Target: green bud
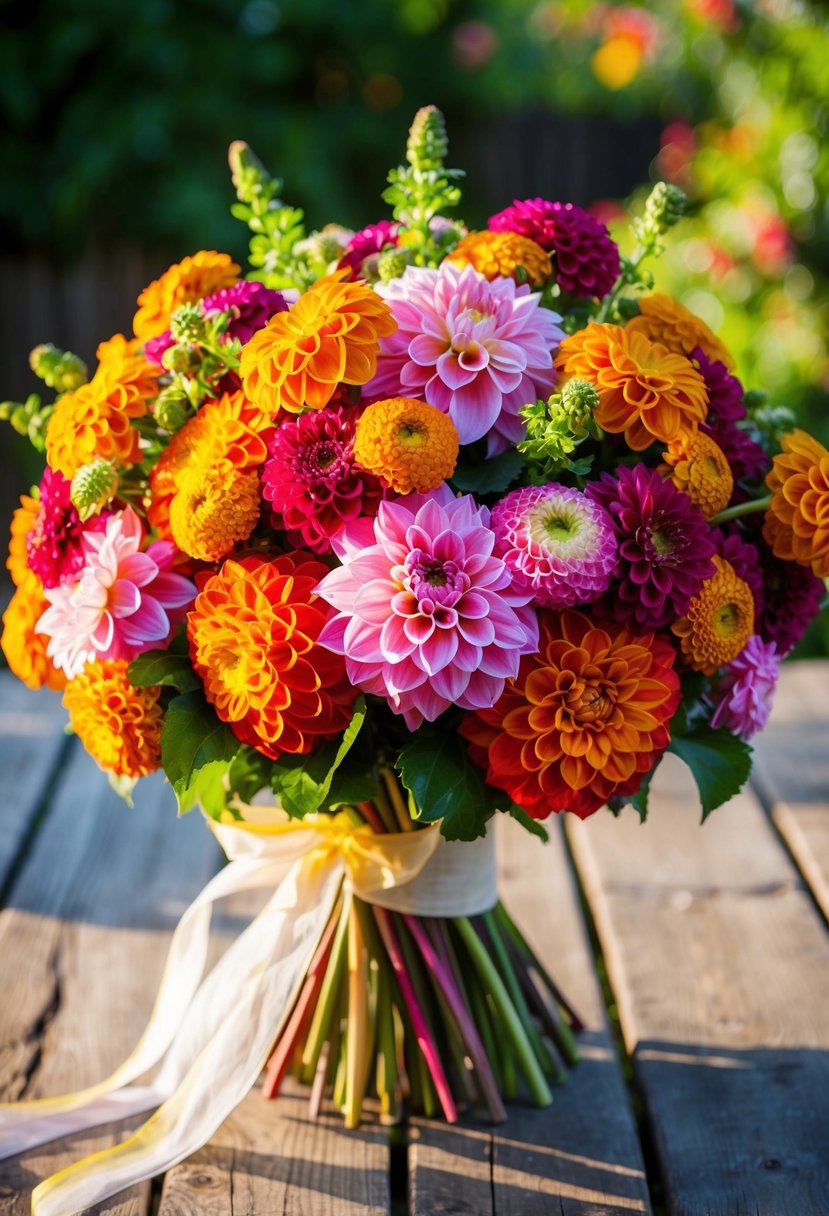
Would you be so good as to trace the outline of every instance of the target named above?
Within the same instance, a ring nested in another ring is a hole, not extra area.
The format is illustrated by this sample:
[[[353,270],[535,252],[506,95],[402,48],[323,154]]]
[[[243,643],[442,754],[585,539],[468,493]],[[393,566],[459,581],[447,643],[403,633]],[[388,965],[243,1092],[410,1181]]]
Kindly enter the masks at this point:
[[[645,228],[656,236],[664,235],[668,230],[677,224],[684,214],[687,202],[686,194],[678,187],[663,180],[655,184],[646,202],[643,220]]]
[[[582,426],[588,419],[592,418],[599,404],[599,397],[596,387],[592,382],[581,379],[570,379],[563,387],[560,394],[560,407],[563,413],[570,421]],[[549,401],[552,406],[553,397]]]
[[[185,303],[173,312],[170,321],[170,333],[177,343],[196,343],[204,339],[206,332],[206,324],[204,316],[197,303]]]
[[[83,522],[100,511],[119,489],[119,476],[117,466],[112,462],[102,457],[98,457],[78,470],[72,479],[70,493],[70,498]]]
[[[202,353],[200,348],[191,343],[179,343],[168,348],[162,355],[162,364],[166,370],[173,372],[186,373],[194,370],[199,367],[202,359]]]
[[[237,140],[230,144],[228,152],[228,161],[231,172],[232,182],[237,194],[242,201],[251,201],[244,196],[268,180],[268,173],[245,141]]]
[[[377,258],[377,275],[382,282],[387,283],[398,277],[402,276],[410,260],[406,250],[395,246],[389,246],[380,252]]]
[[[79,357],[68,351],[64,351],[50,343],[37,345],[30,353],[29,361],[32,371],[50,387],[60,393],[73,391],[86,382],[88,377],[86,365]]]
[[[335,224],[329,224],[319,231],[312,232],[305,238],[294,245],[294,253],[307,256],[311,262],[317,262],[327,266],[331,263],[339,261],[349,241],[353,235],[352,231]]]
[[[153,411],[156,422],[163,429],[171,433],[178,431],[192,415],[192,411],[189,401],[183,392],[175,386],[171,385],[161,391],[154,404]]]
[[[440,169],[448,153],[448,141],[444,117],[438,108],[430,104],[418,110],[410,127],[407,143],[406,158],[415,169],[423,171]]]

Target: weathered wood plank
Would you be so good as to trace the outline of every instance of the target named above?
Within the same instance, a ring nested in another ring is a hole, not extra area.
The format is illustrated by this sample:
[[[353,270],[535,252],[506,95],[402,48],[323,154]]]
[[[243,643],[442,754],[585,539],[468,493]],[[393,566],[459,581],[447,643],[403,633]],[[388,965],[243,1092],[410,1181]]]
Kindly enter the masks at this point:
[[[506,903],[532,945],[577,1008],[587,1027],[579,1039],[583,1059],[568,1085],[555,1089],[553,1105],[545,1111],[514,1104],[505,1125],[494,1129],[470,1122],[457,1129],[421,1120],[415,1122],[409,1156],[413,1216],[436,1212],[490,1214],[497,1216],[588,1216],[650,1211],[640,1145],[621,1073],[608,1031],[601,992],[559,823],[553,820],[550,844],[542,846],[510,819],[498,823],[500,887]]]
[[[829,1213],[829,938],[792,864],[758,802],[750,793],[737,797],[700,828],[697,799],[685,769],[669,756],[654,784],[649,824],[643,829],[632,811],[617,821],[602,815],[568,825],[603,947],[627,1045],[646,1106],[672,1216],[788,1215]]]

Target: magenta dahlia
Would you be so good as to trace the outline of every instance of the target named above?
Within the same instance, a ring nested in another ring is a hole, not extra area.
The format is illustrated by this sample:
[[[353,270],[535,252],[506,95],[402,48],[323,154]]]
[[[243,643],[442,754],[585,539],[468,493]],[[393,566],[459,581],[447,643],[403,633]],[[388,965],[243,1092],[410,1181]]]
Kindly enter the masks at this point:
[[[555,279],[564,293],[579,297],[602,297],[610,291],[620,272],[619,252],[605,225],[581,208],[571,203],[552,202],[538,198],[519,201],[490,218],[488,225],[492,231],[511,231],[530,238],[555,256]]]
[[[726,420],[735,422],[746,417],[743,385],[728,369],[724,363],[709,359],[700,347],[695,347],[689,357],[696,365],[705,382],[709,400],[708,420]]]
[[[664,628],[683,614],[704,581],[716,572],[712,559],[715,550],[712,533],[699,508],[669,481],[663,480],[658,472],[639,464],[631,469],[620,467],[617,477],[605,472],[598,481],[588,484],[585,492],[592,500],[605,508],[612,518],[619,547],[617,564],[607,593],[596,605],[601,611],[620,621],[632,620],[645,629]]]
[[[722,727],[745,739],[762,730],[768,720],[779,675],[780,656],[774,643],[768,643],[756,634],[751,636],[740,654],[725,667],[714,694],[716,707],[710,724],[716,728]]]
[[[536,605],[561,609],[592,602],[607,589],[616,560],[618,548],[612,519],[604,508],[577,490],[556,484],[518,488],[502,498],[492,510],[491,525],[496,537],[494,553],[505,561],[512,574],[514,588],[530,592]]]
[[[812,573],[809,567],[775,557],[764,541],[758,539],[758,549],[763,576],[764,595],[762,612],[755,622],[755,630],[766,642],[774,642],[780,655],[785,657],[803,637],[810,623],[817,613],[825,591],[823,581]]]
[[[731,565],[736,575],[748,585],[754,599],[756,620],[763,611],[764,597],[763,572],[760,565],[760,558],[757,546],[744,538],[738,528],[733,524],[731,530],[714,529],[712,533],[714,540],[717,554]]]
[[[398,241],[397,236],[399,225],[383,220],[375,224],[369,225],[352,235],[338,264],[338,269],[348,269],[352,280],[365,277],[364,266],[366,259],[374,257],[387,245],[397,245]]]
[[[321,553],[329,549],[331,540],[341,532],[345,524],[361,515],[374,515],[383,493],[381,481],[355,463],[353,451],[356,423],[362,411],[359,407],[329,406],[317,412],[311,411],[295,418],[286,418],[275,430],[269,444],[269,455],[262,472],[263,497],[272,504],[271,522],[275,528],[286,531],[290,543]]]
[[[47,467],[42,476],[39,487],[39,505],[34,524],[26,538],[26,554],[28,566],[40,579],[44,587],[51,588],[73,578],[84,564],[83,527],[77,511],[70,500],[71,482],[60,473]]]
[[[344,565],[325,576],[317,588],[320,595],[338,610],[322,630],[319,641],[336,653],[345,655],[348,679],[363,690],[386,698],[394,712],[402,715],[411,730],[455,704],[466,709],[491,707],[502,693],[507,679],[517,675],[521,655],[533,653],[538,646],[538,623],[527,594],[514,590],[506,563],[492,554],[494,540],[487,509],[477,505],[469,494],[457,499],[439,494],[435,497],[417,495],[381,503],[369,538],[363,521],[337,545]]]
[[[365,395],[371,399],[398,396],[421,398],[450,416],[464,445],[487,435],[489,456],[504,450],[523,436],[525,427],[518,413],[523,405],[549,394],[556,380],[552,357],[564,335],[557,314],[540,306],[540,295],[506,277],[489,282],[469,266],[461,269],[445,261],[438,269],[407,267],[403,276],[376,288],[391,306],[398,328],[394,334],[381,340],[376,376],[366,386]]]

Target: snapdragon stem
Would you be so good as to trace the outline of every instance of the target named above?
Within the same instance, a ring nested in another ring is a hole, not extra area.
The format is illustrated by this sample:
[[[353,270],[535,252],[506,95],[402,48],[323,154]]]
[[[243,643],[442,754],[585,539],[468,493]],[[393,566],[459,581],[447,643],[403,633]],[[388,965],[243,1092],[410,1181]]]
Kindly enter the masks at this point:
[[[772,500],[772,495],[770,494],[760,499],[752,500],[729,507],[720,512],[708,521],[711,526],[717,526],[722,523],[753,513],[768,510]]]

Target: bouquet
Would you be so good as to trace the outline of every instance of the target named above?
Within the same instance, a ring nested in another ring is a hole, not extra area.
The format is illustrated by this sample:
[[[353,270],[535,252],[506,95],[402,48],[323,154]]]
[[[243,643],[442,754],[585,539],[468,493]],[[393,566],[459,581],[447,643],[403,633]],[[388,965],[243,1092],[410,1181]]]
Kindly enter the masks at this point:
[[[634,226],[635,252],[624,259],[602,223],[577,206],[538,198],[515,202],[474,232],[451,216],[461,198],[440,112],[428,106],[413,120],[404,164],[389,175],[390,216],[355,233],[332,224],[312,233],[244,143],[230,147],[236,216],[251,228],[249,277],[226,254],[203,250],[171,267],[139,295],[133,335],[101,344],[93,377],[76,356],[47,345],[32,352],[32,368],[57,395],[1,408],[48,459],[42,479],[14,516],[8,565],[18,589],[4,617],[2,647],[11,668],[28,686],[61,689],[73,731],[126,798],[139,778],[163,767],[183,813],[199,806],[231,859],[179,924],[153,1019],[135,1054],[101,1087],[0,1111],[10,1150],[113,1115],[160,1107],[134,1138],[44,1184],[40,1212],[82,1207],[179,1159],[203,1143],[266,1068],[265,1093],[274,1095],[289,1070],[309,1083],[314,1111],[328,1092],[354,1127],[369,1092],[390,1121],[409,1108],[455,1120],[466,1107],[502,1120],[505,1100],[524,1093],[541,1106],[575,1057],[576,1016],[496,896],[491,823],[508,813],[541,838],[550,813],[591,814],[631,803],[645,819],[651,775],[668,750],[694,771],[705,816],[740,789],[751,769],[750,737],[766,721],[780,665],[820,606],[829,565],[829,453],[781,408],[742,388],[728,351],[701,319],[653,288],[647,265],[684,209],[681,191],[659,182]],[[256,886],[272,893],[263,910],[203,981],[210,905],[221,896]],[[131,1083],[160,1059],[161,1072],[149,1088]]]

